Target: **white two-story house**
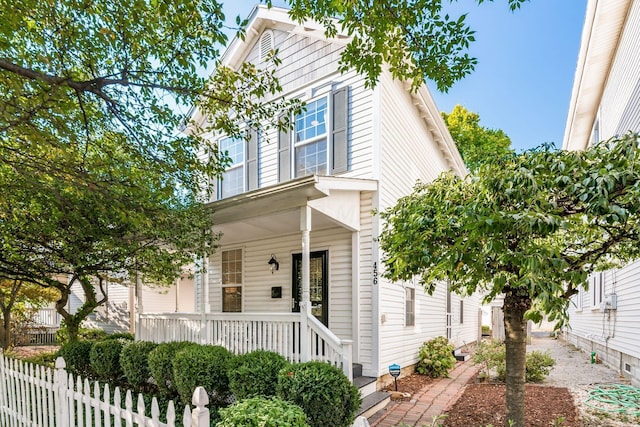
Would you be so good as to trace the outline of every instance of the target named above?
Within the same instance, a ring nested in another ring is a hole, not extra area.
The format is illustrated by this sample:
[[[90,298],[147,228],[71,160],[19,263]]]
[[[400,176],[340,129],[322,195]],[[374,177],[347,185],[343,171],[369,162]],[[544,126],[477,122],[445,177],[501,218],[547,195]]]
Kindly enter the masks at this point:
[[[273,48],[279,51],[278,75],[284,97],[298,97],[306,103],[306,111],[292,118],[293,128],[287,132],[273,132],[246,140],[213,135],[220,148],[228,152],[233,161],[218,183],[216,199],[211,202],[216,230],[222,233],[219,250],[206,261],[207,274],[195,281],[197,314],[143,315],[138,338],[158,340],[188,339],[224,345],[238,353],[262,347],[282,353],[291,360],[325,359],[340,365],[347,375],[382,378],[394,362],[408,368],[416,363],[420,344],[433,337],[448,336],[457,347],[477,340],[480,332],[479,297],[462,298],[448,293],[444,284],[430,297],[415,283],[391,283],[382,277],[381,254],[376,241],[382,220],[372,212],[394,205],[399,197],[410,194],[417,180],[430,181],[446,170],[465,175],[465,166],[426,86],[411,94],[408,86],[383,72],[375,89],[365,88],[364,78],[353,72],[342,74],[338,71],[338,60],[348,38],[327,39],[320,24],[309,22],[302,25],[293,22],[285,9],[257,6],[250,16],[245,39],[234,39],[222,59],[225,66],[238,67],[244,60],[259,64]],[[192,120],[207,120],[196,111]]]
[[[563,148],[569,150],[582,150],[596,142],[632,131],[640,132],[640,4],[639,0],[616,0],[602,1],[590,0],[588,4],[564,139]],[[589,352],[595,352],[600,360],[616,369],[636,385],[640,384],[640,342],[637,337],[640,319],[640,260],[621,268],[593,274],[589,280],[589,289],[580,291],[570,307],[570,327],[566,332],[569,341]]]

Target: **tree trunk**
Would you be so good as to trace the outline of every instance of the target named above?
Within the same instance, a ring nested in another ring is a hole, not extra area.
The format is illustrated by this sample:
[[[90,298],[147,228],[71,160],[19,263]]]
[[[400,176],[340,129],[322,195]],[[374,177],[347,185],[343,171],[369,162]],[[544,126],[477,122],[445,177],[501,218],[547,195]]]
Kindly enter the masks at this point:
[[[525,381],[526,359],[526,323],[524,315],[531,305],[530,299],[526,296],[514,295],[515,291],[506,293],[503,309],[504,314],[506,356],[506,406],[507,410],[505,426],[525,427]]]
[[[0,345],[4,351],[9,348],[11,343],[11,339],[10,316],[10,312],[7,314],[3,308],[3,318],[0,324]]]

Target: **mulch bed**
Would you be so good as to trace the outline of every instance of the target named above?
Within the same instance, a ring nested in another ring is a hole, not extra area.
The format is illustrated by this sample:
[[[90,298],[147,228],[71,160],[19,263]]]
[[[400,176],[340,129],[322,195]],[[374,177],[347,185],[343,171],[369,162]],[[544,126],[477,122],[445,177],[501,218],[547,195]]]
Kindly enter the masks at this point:
[[[506,411],[505,384],[469,384],[462,395],[448,412],[443,424],[447,427],[460,427],[485,426],[489,424],[496,426],[504,425]],[[581,426],[572,396],[566,388],[526,385],[525,390],[526,412],[526,427],[545,427],[554,426],[559,417],[564,417],[565,421],[560,425],[575,427]]]

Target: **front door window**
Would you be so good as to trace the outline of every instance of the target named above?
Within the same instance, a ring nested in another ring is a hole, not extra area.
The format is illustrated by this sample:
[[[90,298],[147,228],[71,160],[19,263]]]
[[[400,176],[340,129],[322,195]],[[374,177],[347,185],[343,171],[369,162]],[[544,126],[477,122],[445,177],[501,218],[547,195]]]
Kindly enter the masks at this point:
[[[328,326],[328,269],[327,265],[328,251],[318,251],[310,253],[310,294],[311,310],[312,314],[326,326]],[[302,296],[302,254],[293,254],[293,289],[294,301],[293,312],[299,312],[300,308],[299,304]]]

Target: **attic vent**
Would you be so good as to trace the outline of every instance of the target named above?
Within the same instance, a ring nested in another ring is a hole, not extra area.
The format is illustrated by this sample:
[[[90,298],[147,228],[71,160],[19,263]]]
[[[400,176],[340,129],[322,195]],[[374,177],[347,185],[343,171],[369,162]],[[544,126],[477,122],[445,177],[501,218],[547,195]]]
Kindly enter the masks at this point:
[[[263,32],[260,38],[259,45],[259,57],[261,62],[266,61],[268,57],[270,52],[274,49],[274,40],[273,31],[267,30]]]

